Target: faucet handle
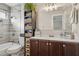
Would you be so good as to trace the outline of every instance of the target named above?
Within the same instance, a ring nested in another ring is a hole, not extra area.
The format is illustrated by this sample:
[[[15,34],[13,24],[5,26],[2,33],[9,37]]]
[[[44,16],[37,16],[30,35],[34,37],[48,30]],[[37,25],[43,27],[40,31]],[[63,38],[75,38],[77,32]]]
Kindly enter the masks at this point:
[[[50,35],[49,33],[49,37],[54,37],[54,35]]]

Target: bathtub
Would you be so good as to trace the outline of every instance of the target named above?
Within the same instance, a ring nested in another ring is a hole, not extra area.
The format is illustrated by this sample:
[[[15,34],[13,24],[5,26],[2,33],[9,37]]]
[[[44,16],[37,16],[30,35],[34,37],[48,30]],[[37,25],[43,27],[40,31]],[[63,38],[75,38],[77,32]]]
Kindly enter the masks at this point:
[[[14,43],[10,42],[5,43],[1,44],[0,45],[0,56],[7,56],[8,55],[6,51],[7,51],[7,49]]]

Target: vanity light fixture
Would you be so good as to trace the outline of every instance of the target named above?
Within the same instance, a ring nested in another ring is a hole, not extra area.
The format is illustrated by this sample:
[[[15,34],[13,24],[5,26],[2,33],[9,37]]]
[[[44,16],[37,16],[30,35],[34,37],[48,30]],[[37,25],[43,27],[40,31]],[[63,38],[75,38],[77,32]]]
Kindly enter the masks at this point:
[[[59,7],[55,4],[57,3],[46,3],[44,9],[44,10],[48,11],[52,11],[57,9]]]

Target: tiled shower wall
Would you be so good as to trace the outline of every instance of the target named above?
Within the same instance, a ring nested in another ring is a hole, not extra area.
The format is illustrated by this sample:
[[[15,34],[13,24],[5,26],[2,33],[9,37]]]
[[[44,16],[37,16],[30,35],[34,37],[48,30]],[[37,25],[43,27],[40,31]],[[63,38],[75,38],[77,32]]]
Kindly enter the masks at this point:
[[[10,20],[10,41],[18,42],[18,41],[20,34],[20,24],[21,26],[20,19],[21,21],[20,15],[20,11],[18,10],[20,10],[20,6],[14,6],[14,8],[11,8],[11,16],[12,18]],[[18,8],[19,8],[19,9],[15,9]]]
[[[11,16],[15,18],[12,20],[11,20],[10,33],[10,41],[19,42],[20,39],[21,41],[22,46],[24,43],[24,37],[20,37],[20,34],[24,34],[24,5],[23,4],[19,4],[19,5],[14,6],[14,8],[11,8]]]
[[[22,4],[17,5],[11,8],[12,7],[8,6],[7,5],[2,3],[2,5],[0,2],[0,9],[3,10],[7,11],[9,13],[8,17],[9,15],[9,19],[3,19],[5,20],[1,19],[0,18],[1,23],[0,21],[0,43],[11,41],[18,42],[19,40],[20,39],[21,39],[21,43],[24,44],[23,41],[24,41],[24,37],[20,37],[21,32],[23,35],[24,33],[24,5]],[[11,17],[15,17],[15,19],[11,20]]]
[[[9,37],[9,18],[7,19],[0,19],[0,43],[6,42],[10,40]],[[5,10],[8,14],[10,12],[10,8],[4,4],[1,4],[0,2],[0,10]]]
[[[0,22],[0,28],[1,26],[0,31],[0,43],[6,42],[9,41],[9,25],[7,24],[8,22],[8,20],[2,20],[2,22]],[[1,23],[2,23],[2,24],[1,25]]]

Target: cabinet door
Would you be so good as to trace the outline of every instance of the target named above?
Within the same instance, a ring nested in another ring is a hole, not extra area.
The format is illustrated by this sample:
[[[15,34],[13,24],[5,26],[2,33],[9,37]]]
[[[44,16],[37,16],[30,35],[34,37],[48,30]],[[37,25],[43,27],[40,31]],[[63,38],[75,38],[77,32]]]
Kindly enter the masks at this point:
[[[39,56],[48,56],[48,41],[46,40],[39,40]]]
[[[50,41],[49,44],[49,53],[50,51],[49,55],[52,56],[62,56],[63,55],[62,42],[60,42]]]
[[[64,55],[67,56],[76,56],[77,54],[76,50],[77,48],[75,43],[64,43],[63,45],[64,51]]]
[[[77,51],[77,56],[79,56],[79,43],[77,43],[77,47],[76,45],[77,48],[76,53]]]
[[[33,56],[38,56],[39,52],[38,54],[39,49],[38,44],[39,44],[38,40],[33,39],[35,40],[31,39],[30,42],[30,55]]]

